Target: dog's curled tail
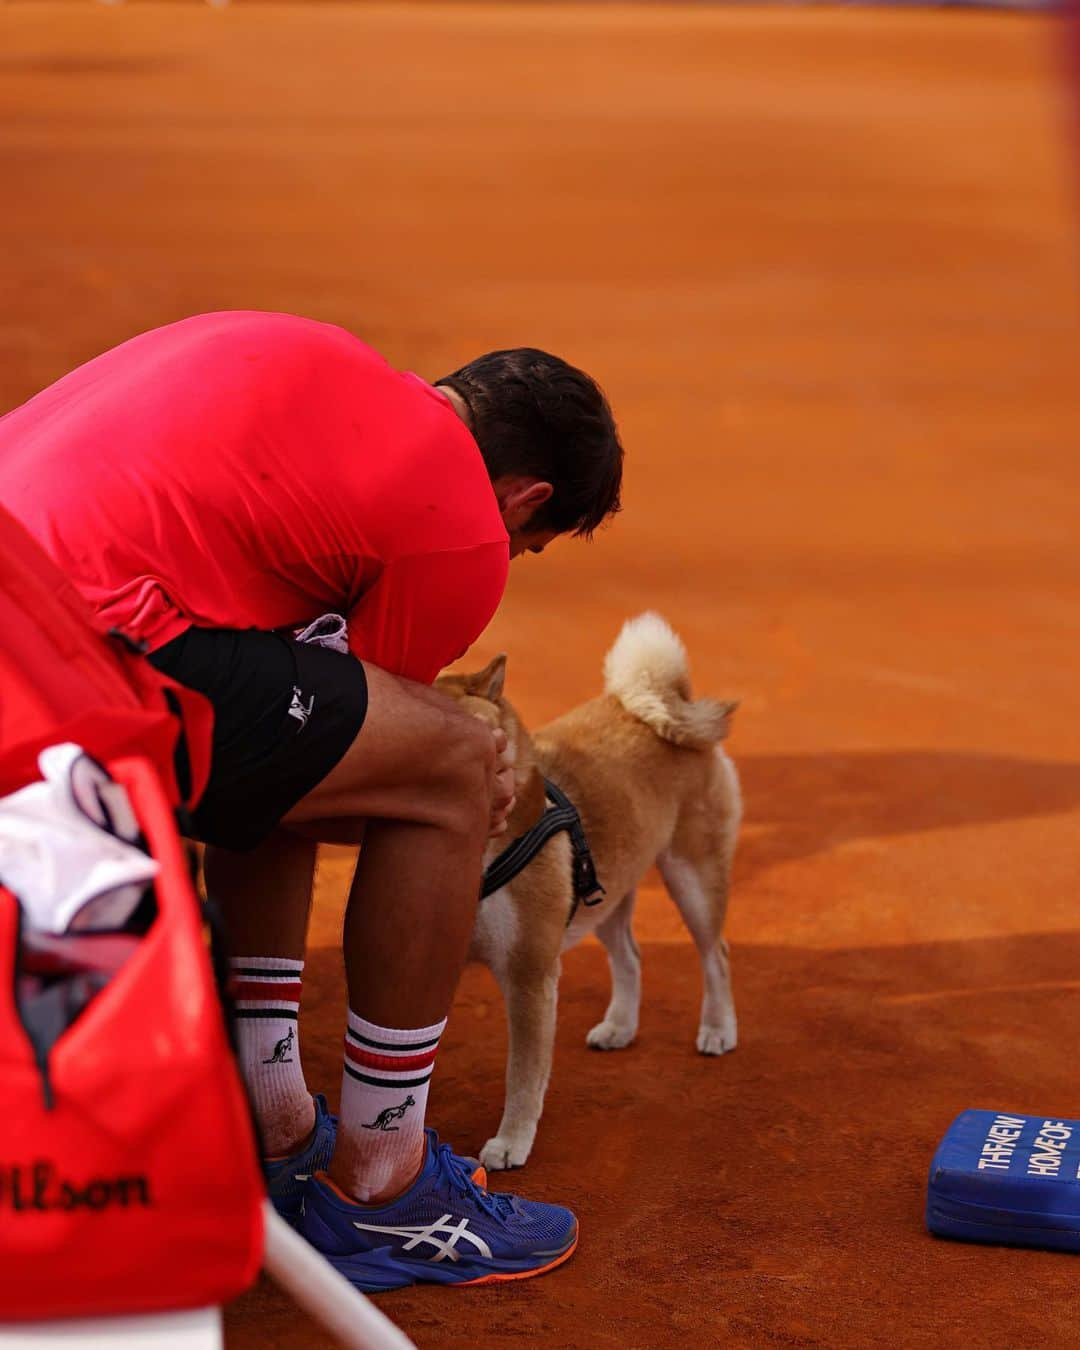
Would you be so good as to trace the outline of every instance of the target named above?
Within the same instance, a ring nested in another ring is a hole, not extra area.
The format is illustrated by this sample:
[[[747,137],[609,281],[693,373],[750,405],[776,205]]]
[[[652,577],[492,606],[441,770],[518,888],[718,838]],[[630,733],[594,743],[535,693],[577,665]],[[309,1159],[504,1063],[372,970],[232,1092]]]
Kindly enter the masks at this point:
[[[659,737],[679,746],[706,748],[726,738],[737,703],[707,699],[691,700],[688,661],[685,645],[661,616],[649,611],[626,622],[605,660],[605,692],[616,697],[627,711],[649,726]]]

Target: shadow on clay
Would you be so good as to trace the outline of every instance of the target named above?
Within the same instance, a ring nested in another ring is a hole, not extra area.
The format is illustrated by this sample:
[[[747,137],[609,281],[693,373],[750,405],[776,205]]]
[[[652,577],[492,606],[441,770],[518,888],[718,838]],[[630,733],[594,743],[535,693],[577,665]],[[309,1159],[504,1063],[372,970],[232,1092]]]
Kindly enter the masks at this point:
[[[987,753],[917,750],[832,752],[800,755],[777,754],[739,755],[736,760],[743,788],[747,829],[739,845],[738,870],[744,876],[781,863],[809,857],[849,842],[1065,813],[1080,807],[1080,764],[1033,760]]]

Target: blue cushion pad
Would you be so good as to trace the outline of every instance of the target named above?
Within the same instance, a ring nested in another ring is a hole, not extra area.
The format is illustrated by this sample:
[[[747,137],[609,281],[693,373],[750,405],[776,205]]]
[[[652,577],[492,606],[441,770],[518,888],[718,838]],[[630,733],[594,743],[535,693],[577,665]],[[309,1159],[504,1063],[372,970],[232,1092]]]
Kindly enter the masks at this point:
[[[930,1231],[941,1236],[968,1240],[1080,1251],[1080,1121],[1053,1117],[970,1109],[953,1120],[934,1157],[929,1176],[926,1221]]]

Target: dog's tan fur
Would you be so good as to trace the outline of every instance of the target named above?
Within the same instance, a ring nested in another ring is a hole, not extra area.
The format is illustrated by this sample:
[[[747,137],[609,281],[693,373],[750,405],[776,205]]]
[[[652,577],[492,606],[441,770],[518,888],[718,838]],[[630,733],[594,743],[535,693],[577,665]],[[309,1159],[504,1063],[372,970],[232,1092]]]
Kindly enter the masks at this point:
[[[636,886],[655,862],[699,950],[705,987],[696,1047],[704,1054],[718,1055],[736,1046],[736,1023],[723,930],[741,803],[735,768],[721,748],[735,704],[691,699],[685,649],[660,616],[646,614],[628,623],[606,659],[606,694],[571,711],[530,737],[503,694],[505,656],[476,674],[442,676],[437,686],[490,723],[506,729],[514,762],[517,799],[506,836],[491,845],[486,862],[538,820],[545,807],[544,776],[568,794],[582,817],[605,896],[601,904],[580,907],[569,929],[565,924],[571,908],[571,849],[567,834],[556,835],[516,879],[480,904],[471,954],[491,967],[507,1002],[509,1041],[505,1107],[499,1131],[481,1150],[481,1161],[491,1170],[523,1165],[533,1144],[551,1068],[560,954],[594,930],[609,952],[613,991],[604,1019],[588,1033],[588,1045],[600,1050],[628,1046],[637,1034],[641,963],[631,927]]]

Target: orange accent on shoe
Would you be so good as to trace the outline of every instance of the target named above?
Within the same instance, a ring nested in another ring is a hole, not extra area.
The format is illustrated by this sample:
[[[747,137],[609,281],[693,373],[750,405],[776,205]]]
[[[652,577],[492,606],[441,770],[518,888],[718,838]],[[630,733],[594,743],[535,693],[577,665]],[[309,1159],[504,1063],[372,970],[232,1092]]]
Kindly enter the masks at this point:
[[[473,1287],[490,1283],[521,1280],[540,1276],[556,1268],[567,1261],[573,1254],[578,1244],[578,1237],[576,1236],[573,1244],[569,1249],[547,1265],[536,1269],[526,1271],[509,1273],[493,1273],[474,1280],[457,1283],[446,1287],[455,1288]]]
[[[323,1185],[339,1198],[352,1205],[362,1205],[357,1199],[347,1193],[324,1171],[316,1171],[313,1175],[315,1179]]]
[[[488,1175],[486,1169],[483,1165],[478,1165],[471,1175],[471,1179],[473,1183],[486,1190],[488,1183]]]
[[[367,1202],[361,1201],[355,1196],[347,1192],[331,1178],[326,1171],[316,1171],[312,1176],[339,1198],[351,1205],[362,1209],[375,1210],[380,1209],[391,1203],[407,1190],[408,1186],[402,1191],[393,1196]]]

